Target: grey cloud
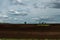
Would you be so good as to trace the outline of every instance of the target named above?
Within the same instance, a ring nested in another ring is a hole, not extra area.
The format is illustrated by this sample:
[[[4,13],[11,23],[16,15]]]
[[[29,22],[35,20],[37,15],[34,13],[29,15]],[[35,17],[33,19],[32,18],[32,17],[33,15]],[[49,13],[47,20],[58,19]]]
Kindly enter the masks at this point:
[[[52,3],[56,6],[51,7],[54,8],[60,8],[60,3]]]
[[[56,0],[52,2],[51,2],[49,6],[51,8],[60,8],[60,0],[57,1],[58,0]]]

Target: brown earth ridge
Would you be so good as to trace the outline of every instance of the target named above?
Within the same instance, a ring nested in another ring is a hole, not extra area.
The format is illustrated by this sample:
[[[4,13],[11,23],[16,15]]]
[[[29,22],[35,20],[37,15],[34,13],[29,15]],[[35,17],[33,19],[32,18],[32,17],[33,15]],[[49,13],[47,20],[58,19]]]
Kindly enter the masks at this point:
[[[2,23],[4,24],[0,24],[0,38],[60,38],[60,24],[8,24]]]

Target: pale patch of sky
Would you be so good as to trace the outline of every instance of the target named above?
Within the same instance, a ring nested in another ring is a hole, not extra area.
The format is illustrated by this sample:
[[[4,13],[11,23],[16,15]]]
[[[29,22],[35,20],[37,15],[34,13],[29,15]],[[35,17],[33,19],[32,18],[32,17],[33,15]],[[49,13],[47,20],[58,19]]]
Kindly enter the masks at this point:
[[[29,23],[33,22],[32,23],[36,23],[36,20],[40,20],[40,19],[43,19],[43,21],[46,21],[47,23],[53,23],[51,21],[53,21],[53,20],[48,20],[48,19],[51,19],[54,18],[54,19],[57,19],[58,18],[58,22],[60,22],[59,20],[60,20],[59,18],[60,16],[58,17],[56,15],[60,15],[60,9],[57,9],[57,8],[52,8],[55,7],[55,4],[52,4],[53,2],[57,2],[56,0],[0,0],[0,17],[3,17],[3,19],[0,19],[0,20],[3,20],[4,22],[10,22],[10,23],[20,23],[20,22],[22,23],[25,22],[25,21]],[[54,23],[57,22],[57,20],[54,20]],[[8,18],[6,20],[4,20],[5,18]],[[58,7],[57,5],[56,7]],[[55,17],[56,16],[56,18]],[[47,20],[48,20],[48,21]]]

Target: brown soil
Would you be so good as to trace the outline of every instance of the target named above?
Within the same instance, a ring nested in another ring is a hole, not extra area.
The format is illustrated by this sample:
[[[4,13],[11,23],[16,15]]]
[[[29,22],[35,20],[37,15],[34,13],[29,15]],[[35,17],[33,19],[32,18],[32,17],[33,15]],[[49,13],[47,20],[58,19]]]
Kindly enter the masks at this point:
[[[47,24],[50,26],[38,26],[38,24],[0,24],[0,38],[60,38],[60,24]]]

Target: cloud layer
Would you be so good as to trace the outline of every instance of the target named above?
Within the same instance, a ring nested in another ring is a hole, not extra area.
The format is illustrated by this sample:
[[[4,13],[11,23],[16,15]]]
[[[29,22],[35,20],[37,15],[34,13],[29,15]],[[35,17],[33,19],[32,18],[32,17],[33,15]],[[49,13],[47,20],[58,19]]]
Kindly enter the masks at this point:
[[[60,23],[59,19],[60,20],[59,18],[60,16],[57,15],[60,15],[60,8],[59,10],[60,6],[58,5],[60,5],[59,1],[60,3],[60,1],[52,0],[0,0],[0,22],[11,23],[24,23],[26,21],[28,23],[39,23],[41,20],[41,22],[52,23]]]

